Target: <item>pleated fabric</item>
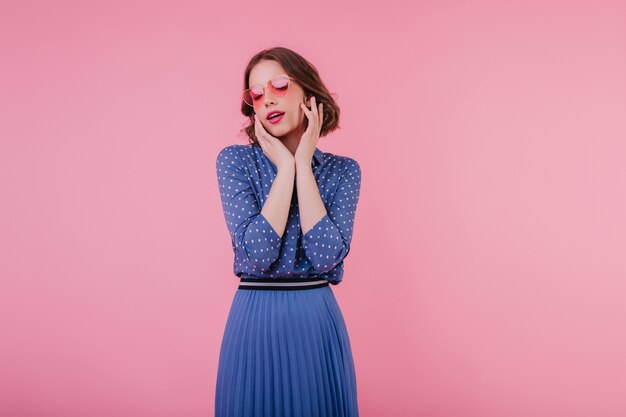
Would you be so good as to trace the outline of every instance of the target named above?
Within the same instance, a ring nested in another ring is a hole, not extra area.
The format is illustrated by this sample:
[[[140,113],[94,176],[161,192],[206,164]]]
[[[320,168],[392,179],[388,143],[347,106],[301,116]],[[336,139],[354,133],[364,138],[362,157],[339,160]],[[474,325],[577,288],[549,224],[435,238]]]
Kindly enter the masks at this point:
[[[321,288],[297,290],[278,290],[236,289],[225,328],[220,351],[216,385],[215,408],[215,417],[358,417],[356,377],[349,338],[344,319],[331,287],[327,286]]]

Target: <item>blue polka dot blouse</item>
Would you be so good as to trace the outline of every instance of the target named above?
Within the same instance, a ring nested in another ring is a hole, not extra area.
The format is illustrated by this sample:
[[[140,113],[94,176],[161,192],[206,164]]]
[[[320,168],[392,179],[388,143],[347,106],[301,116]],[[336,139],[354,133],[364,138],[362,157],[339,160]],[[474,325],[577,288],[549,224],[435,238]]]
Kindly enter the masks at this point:
[[[286,228],[282,239],[262,214],[261,210],[270,192],[272,184],[277,174],[277,168],[264,153],[260,146],[235,144],[227,146],[219,152],[216,161],[216,169],[223,210],[234,253],[234,274],[241,278],[302,278],[323,277],[336,286],[343,278],[343,261],[350,251],[355,215],[360,193],[361,173],[359,164],[352,158],[325,153],[316,148],[312,160],[313,171],[327,214],[303,236],[300,225],[296,183],[294,177],[294,189]]]

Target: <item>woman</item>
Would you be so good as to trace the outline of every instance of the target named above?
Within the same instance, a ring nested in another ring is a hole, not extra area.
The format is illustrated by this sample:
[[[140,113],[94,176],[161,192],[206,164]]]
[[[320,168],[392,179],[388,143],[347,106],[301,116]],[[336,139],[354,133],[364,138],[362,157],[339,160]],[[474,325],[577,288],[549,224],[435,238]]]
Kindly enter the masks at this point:
[[[349,338],[342,314],[329,284],[337,285],[343,278],[343,260],[349,253],[357,204],[359,199],[361,176],[360,166],[354,159],[323,152],[317,148],[318,138],[338,128],[339,108],[320,79],[317,70],[300,55],[286,48],[278,47],[260,52],[252,58],[245,72],[242,111],[252,122],[245,130],[250,140],[248,145],[230,145],[221,150],[215,162],[222,204],[234,252],[234,273],[241,281],[235,293],[222,340],[216,384],[215,417],[270,417],[274,416],[321,417],[358,416],[356,378]]]

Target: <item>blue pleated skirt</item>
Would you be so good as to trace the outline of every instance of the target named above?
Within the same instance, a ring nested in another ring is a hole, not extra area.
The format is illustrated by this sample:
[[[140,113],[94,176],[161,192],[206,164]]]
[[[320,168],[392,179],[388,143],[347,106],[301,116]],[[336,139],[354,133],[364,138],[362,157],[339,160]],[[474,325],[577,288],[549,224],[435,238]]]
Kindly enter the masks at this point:
[[[280,290],[236,289],[225,328],[220,351],[216,385],[215,408],[215,417],[358,417],[356,378],[350,343],[344,319],[331,287],[327,286],[319,288],[286,291]]]

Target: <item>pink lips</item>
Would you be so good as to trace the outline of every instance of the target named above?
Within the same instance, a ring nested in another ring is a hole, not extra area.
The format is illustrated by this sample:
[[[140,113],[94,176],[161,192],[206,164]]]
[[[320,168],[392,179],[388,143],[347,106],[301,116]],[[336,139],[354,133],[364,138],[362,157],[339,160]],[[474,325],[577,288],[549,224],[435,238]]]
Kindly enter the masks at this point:
[[[279,122],[282,119],[284,115],[284,113],[281,114],[281,115],[268,119],[268,120],[271,124],[275,124]]]

